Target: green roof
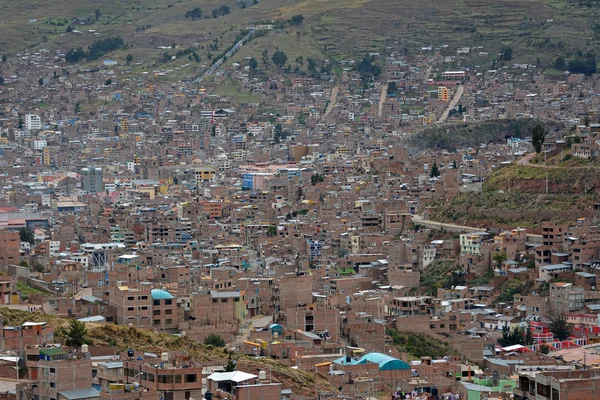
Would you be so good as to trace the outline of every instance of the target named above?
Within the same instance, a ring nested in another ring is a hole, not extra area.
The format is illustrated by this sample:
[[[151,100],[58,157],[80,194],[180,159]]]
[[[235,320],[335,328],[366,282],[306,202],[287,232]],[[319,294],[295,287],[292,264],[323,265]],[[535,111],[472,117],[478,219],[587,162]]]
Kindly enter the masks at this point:
[[[62,355],[66,355],[67,353],[64,349],[56,347],[52,348],[41,348],[40,350],[40,354],[42,354],[50,356]]]

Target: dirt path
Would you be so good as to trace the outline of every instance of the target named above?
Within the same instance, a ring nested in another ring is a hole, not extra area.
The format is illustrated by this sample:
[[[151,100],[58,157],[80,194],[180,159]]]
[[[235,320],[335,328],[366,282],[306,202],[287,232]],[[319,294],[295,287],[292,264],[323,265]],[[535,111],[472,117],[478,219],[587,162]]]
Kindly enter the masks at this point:
[[[331,93],[328,106],[327,107],[324,114],[323,113],[323,118],[327,117],[332,110],[334,106],[336,103],[337,96],[339,91],[339,87],[338,86],[334,86]]]
[[[440,118],[438,120],[435,124],[440,124],[444,122],[447,118],[449,114],[449,113],[459,102],[462,96],[464,91],[464,87],[463,85],[459,85],[455,94],[453,98],[450,102]]]
[[[378,106],[377,118],[381,118],[383,110],[383,106],[387,95],[387,87],[388,89],[387,83],[386,85],[382,85],[382,88]]]

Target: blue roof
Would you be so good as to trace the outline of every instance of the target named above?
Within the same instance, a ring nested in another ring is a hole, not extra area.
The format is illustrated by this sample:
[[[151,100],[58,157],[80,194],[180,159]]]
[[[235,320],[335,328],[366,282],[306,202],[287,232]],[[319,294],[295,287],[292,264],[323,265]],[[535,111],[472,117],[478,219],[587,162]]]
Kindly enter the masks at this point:
[[[410,366],[408,364],[401,360],[382,353],[372,352],[374,353],[369,353],[357,360],[353,359],[348,363],[346,361],[346,357],[342,357],[333,361],[337,364],[346,365],[357,365],[369,363],[375,363],[379,364],[379,370],[403,370],[410,369]]]
[[[152,299],[172,299],[175,297],[165,290],[157,289],[152,289],[151,291],[151,295]]]

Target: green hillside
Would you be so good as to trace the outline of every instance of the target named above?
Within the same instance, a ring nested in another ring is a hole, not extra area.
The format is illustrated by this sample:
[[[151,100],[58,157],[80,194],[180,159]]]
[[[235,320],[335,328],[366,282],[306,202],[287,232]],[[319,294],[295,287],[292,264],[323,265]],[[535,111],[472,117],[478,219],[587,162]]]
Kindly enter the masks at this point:
[[[176,44],[178,50],[197,46],[201,64],[208,62],[209,46],[217,38],[219,48],[231,45],[239,31],[246,28],[250,21],[283,21],[300,13],[306,18],[301,26],[286,26],[257,39],[257,45],[239,55],[260,58],[259,50],[280,48],[297,56],[340,59],[370,51],[382,51],[385,46],[412,49],[425,45],[481,46],[489,55],[482,58],[482,62],[491,62],[503,48],[511,47],[514,61],[550,64],[557,55],[573,56],[579,51],[596,50],[600,1],[538,0],[463,0],[437,1],[347,0],[343,2],[335,0],[184,0],[163,2],[156,0],[133,0],[125,2],[110,0],[57,1],[23,0],[18,2],[2,0],[0,51],[8,54],[31,47],[66,50],[75,46],[87,47],[95,38],[91,30],[107,35],[121,35],[130,48],[115,54],[113,58],[124,60],[127,53],[133,54],[135,61],[160,58],[165,51],[157,47]],[[67,33],[67,26],[72,25],[74,18],[89,19],[91,24],[72,26],[82,34]],[[202,10],[202,18],[193,20],[185,14],[197,7]],[[212,11],[227,6],[230,13],[212,19]]]

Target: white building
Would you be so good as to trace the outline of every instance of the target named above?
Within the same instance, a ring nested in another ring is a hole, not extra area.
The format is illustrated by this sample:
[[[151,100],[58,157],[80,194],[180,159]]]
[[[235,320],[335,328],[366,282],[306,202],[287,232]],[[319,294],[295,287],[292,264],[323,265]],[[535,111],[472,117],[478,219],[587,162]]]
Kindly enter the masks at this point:
[[[45,140],[34,140],[33,142],[33,146],[34,150],[41,150],[47,147],[47,141]]]
[[[26,114],[25,117],[25,126],[26,130],[31,131],[41,130],[42,129],[42,125],[40,116],[36,114]]]

